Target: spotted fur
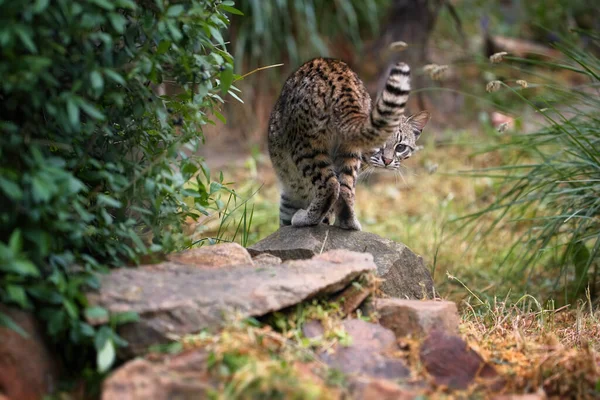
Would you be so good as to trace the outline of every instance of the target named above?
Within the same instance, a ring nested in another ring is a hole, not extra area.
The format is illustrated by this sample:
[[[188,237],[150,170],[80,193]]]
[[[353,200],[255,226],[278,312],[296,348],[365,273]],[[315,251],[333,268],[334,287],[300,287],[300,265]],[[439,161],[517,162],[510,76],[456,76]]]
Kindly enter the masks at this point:
[[[388,148],[394,148],[399,143],[405,144],[412,151],[394,155],[394,159],[400,159],[414,150],[414,143],[427,119],[418,115],[407,118],[403,115],[410,88],[410,69],[407,64],[398,63],[391,70],[384,89],[372,108],[371,99],[362,82],[346,63],[333,59],[317,58],[304,64],[287,79],[271,114],[268,133],[268,144],[270,156],[281,186],[280,225],[309,226],[322,222],[330,223],[334,215],[336,225],[346,229],[361,230],[354,211],[355,186],[362,160],[378,168],[377,158],[387,161],[389,156]]]

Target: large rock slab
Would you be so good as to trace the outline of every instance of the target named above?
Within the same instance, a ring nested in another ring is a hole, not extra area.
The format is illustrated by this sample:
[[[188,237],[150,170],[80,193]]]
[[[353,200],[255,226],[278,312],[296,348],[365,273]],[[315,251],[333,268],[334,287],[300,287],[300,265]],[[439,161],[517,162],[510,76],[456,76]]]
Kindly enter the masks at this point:
[[[284,226],[271,235],[248,248],[249,253],[253,256],[263,253],[268,253],[285,260],[307,259],[332,249],[344,249],[369,253],[373,255],[379,276],[385,280],[381,287],[382,291],[393,297],[419,299],[426,297],[431,298],[435,297],[431,275],[424,265],[423,259],[404,245],[368,232],[344,230],[336,227],[321,224],[317,226],[300,228],[289,226]]]
[[[18,400],[40,400],[57,389],[58,367],[55,356],[47,345],[43,334],[43,330],[31,313],[14,308],[10,308],[0,304],[0,312],[9,317],[25,331],[27,337],[21,335],[15,331],[0,325],[0,398],[4,395],[9,399]]]
[[[204,329],[214,330],[224,325],[233,313],[238,317],[259,316],[287,307],[321,294],[333,293],[342,289],[361,274],[367,272],[374,272],[376,268],[371,255],[341,250],[335,250],[314,257],[310,260],[284,262],[280,265],[262,265],[256,262],[253,268],[246,265],[212,268],[202,268],[170,262],[137,268],[112,270],[110,274],[102,277],[100,291],[87,294],[90,305],[104,307],[111,313],[131,311],[139,313],[140,321],[122,326],[118,331],[129,343],[126,355],[141,354],[151,345],[169,342],[173,337],[197,332]]]

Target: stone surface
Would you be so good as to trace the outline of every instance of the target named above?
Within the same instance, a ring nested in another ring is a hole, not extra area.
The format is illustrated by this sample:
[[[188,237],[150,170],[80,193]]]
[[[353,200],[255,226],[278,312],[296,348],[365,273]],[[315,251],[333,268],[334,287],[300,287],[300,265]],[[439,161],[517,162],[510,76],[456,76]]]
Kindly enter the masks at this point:
[[[150,345],[169,342],[174,336],[194,333],[204,329],[215,329],[223,325],[231,313],[241,317],[258,316],[293,305],[315,296],[339,291],[364,272],[374,271],[376,267],[370,254],[358,253],[342,250],[334,250],[308,260],[287,262],[278,266],[260,265],[250,268],[246,265],[206,269],[177,264],[170,262],[131,269],[117,269],[102,277],[100,291],[87,293],[90,306],[101,306],[113,313],[131,311],[138,313],[141,319],[137,322],[124,325],[118,331],[129,343],[126,356],[143,353]]]
[[[449,335],[442,331],[435,329],[422,344],[420,350],[420,358],[426,370],[432,377],[436,385],[445,386],[451,389],[466,389],[479,378],[489,381],[498,390],[503,384],[494,367],[484,361],[481,356],[467,345],[459,336]]]
[[[331,367],[336,369],[346,374],[361,375],[378,378],[395,379],[406,377],[411,373],[402,360],[389,357],[387,353],[397,350],[396,339],[392,332],[378,325],[355,319],[343,320],[343,328],[351,339],[348,347],[337,343],[330,349],[319,354],[320,359]],[[303,330],[305,336],[313,338],[323,335],[323,329],[317,321],[309,321],[304,325]]]
[[[385,299],[379,298],[369,302],[368,311],[375,311],[379,318],[379,323],[383,326],[393,331],[397,337],[404,337],[409,335],[423,337],[427,335],[432,331],[436,329],[442,330],[449,333],[458,333],[459,317],[455,303],[448,301],[441,301],[427,300],[427,301],[390,298]]]
[[[248,248],[251,255],[255,256],[261,253],[269,253],[284,260],[306,259],[322,252],[334,249],[343,249],[371,253],[377,266],[378,275],[385,280],[381,287],[382,291],[394,297],[419,299],[425,297],[434,298],[433,282],[430,273],[425,267],[422,258],[414,253],[406,246],[368,232],[343,230],[332,226],[320,225],[318,226],[301,228],[286,226],[259,242]]]
[[[236,243],[222,243],[219,244],[197,248],[178,253],[174,253],[167,256],[167,260],[175,263],[200,267],[205,268],[218,268],[226,266],[239,265],[252,265],[253,263],[251,256],[245,248]]]
[[[357,377],[352,379],[349,389],[352,395],[352,399],[357,400],[411,400],[417,398],[418,393],[407,389],[391,381],[383,379],[378,379],[363,377]]]
[[[161,362],[152,362],[145,359],[135,359],[125,364],[110,375],[103,383],[102,400],[144,400],[148,399],[157,400],[205,398],[208,390],[214,387],[207,372],[207,355],[201,350],[195,350],[176,355]]]
[[[10,308],[0,304],[0,312],[8,316],[27,333],[29,337],[24,337],[10,329],[0,326],[0,393],[12,400],[33,400],[41,399],[46,395],[52,393],[56,388],[58,369],[54,356],[46,344],[42,329],[31,314],[21,310]]]
[[[281,258],[272,255],[267,253],[261,253],[254,257],[253,256],[253,261],[262,265],[278,265],[282,263],[282,262]]]
[[[500,395],[493,397],[492,400],[546,400],[547,398],[546,394],[542,392],[540,393],[522,394],[518,394]]]

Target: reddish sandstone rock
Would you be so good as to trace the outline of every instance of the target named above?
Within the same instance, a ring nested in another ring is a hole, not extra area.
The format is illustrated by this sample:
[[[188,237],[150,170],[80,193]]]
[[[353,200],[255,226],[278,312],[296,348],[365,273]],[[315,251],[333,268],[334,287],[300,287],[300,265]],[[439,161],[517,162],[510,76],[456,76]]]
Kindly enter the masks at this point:
[[[277,266],[257,264],[255,269],[244,265],[215,268],[201,268],[170,262],[137,268],[117,269],[101,277],[101,286],[98,292],[88,292],[89,305],[105,307],[110,313],[130,311],[136,312],[140,317],[139,321],[121,326],[118,331],[129,343],[125,356],[142,354],[151,345],[170,342],[172,337],[195,333],[205,329],[216,331],[225,324],[231,316],[261,316],[296,304],[319,295],[335,293],[341,290],[361,274],[376,270],[372,255],[342,250],[333,250],[308,260],[290,261]]]
[[[167,259],[172,262],[176,263],[204,268],[218,268],[226,266],[239,265],[252,265],[253,261],[248,252],[245,248],[236,243],[223,243],[210,246],[206,246],[168,255]]]
[[[391,357],[387,354],[397,349],[395,337],[392,332],[378,325],[355,319],[350,319],[343,322],[344,329],[349,337],[350,343],[347,347],[337,342],[330,350],[320,353],[319,357],[329,366],[347,374],[389,379],[395,379],[407,377],[410,372],[402,360]],[[323,329],[318,321],[309,321],[304,325],[303,330],[305,336],[315,338],[323,335]]]
[[[465,389],[479,378],[487,380],[496,389],[502,388],[503,383],[493,366],[485,362],[479,354],[472,349],[459,336],[449,335],[442,331],[434,330],[421,345],[419,358],[437,386],[446,386],[451,389]]]
[[[542,391],[541,393],[523,394],[519,394],[501,395],[493,397],[492,400],[546,400],[547,398],[546,394]]]
[[[409,390],[392,381],[383,379],[377,379],[361,377],[353,378],[350,384],[350,390],[353,399],[358,400],[414,400],[419,394],[414,391]]]
[[[55,390],[58,373],[57,363],[52,353],[47,346],[41,329],[32,314],[24,311],[0,305],[0,312],[8,316],[28,334],[27,338],[8,328],[0,326],[0,396],[4,395],[11,400],[33,400],[42,399],[45,395],[50,394]]]
[[[153,362],[143,359],[136,359],[129,362],[117,370],[106,379],[103,385],[102,400],[144,400],[148,399],[157,400],[182,399],[205,398],[209,390],[215,387],[207,372],[206,354],[201,350],[196,350],[177,355],[162,362]]]
[[[379,298],[372,301],[368,307],[370,311],[375,311],[379,318],[379,323],[383,326],[393,331],[397,337],[402,337],[410,335],[415,336],[425,336],[435,329],[441,330],[451,333],[458,333],[459,317],[455,303],[448,301],[435,301],[431,300],[425,301],[391,298],[383,299]]]

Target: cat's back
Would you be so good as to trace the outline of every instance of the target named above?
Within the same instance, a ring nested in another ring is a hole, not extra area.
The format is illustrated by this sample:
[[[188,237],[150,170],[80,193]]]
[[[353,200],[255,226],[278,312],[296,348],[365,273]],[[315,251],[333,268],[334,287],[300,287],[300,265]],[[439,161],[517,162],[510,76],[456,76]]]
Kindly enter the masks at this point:
[[[280,123],[284,123],[292,115],[298,116],[302,115],[306,118],[327,118],[337,111],[346,107],[353,107],[366,113],[370,110],[370,99],[364,85],[355,72],[343,61],[330,58],[315,58],[304,63],[287,78],[272,113],[270,131]]]

